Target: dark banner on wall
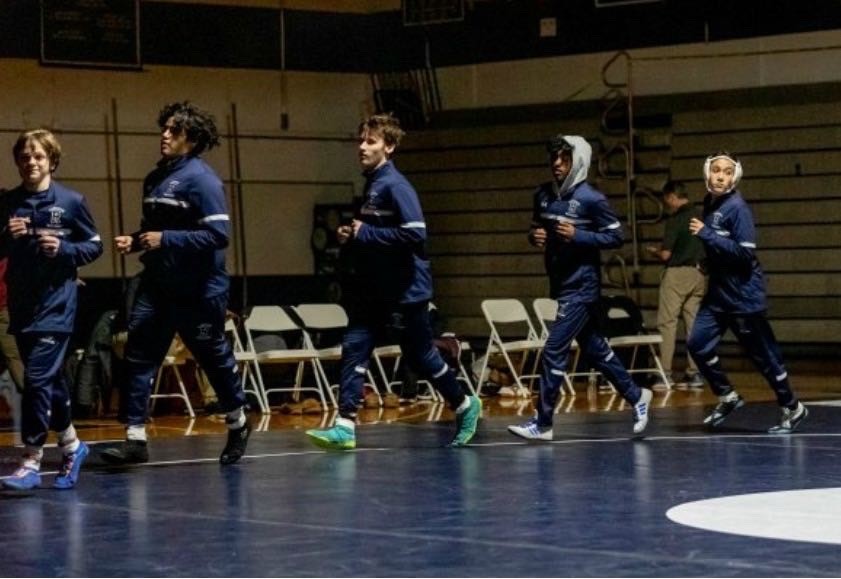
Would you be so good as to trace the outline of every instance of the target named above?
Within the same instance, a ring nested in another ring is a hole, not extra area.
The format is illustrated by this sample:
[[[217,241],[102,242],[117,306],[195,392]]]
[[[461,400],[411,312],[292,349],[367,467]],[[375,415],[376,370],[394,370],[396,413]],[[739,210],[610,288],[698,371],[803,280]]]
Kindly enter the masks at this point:
[[[57,65],[139,69],[141,65],[139,34],[139,0],[40,0],[41,46],[41,63]]]

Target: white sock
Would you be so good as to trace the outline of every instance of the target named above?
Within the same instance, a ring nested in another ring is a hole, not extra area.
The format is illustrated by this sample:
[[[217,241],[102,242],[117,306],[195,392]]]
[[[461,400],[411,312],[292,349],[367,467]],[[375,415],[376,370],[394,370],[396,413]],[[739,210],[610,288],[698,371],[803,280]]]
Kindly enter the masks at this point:
[[[40,446],[35,446],[27,445],[26,444],[22,462],[22,466],[36,471],[40,471],[42,456],[43,458],[43,448]]]
[[[456,410],[456,414],[460,414],[467,410],[470,406],[471,402],[470,397],[471,396],[465,395],[464,399],[461,404],[460,404]]]
[[[62,431],[58,432],[58,444],[64,454],[71,454],[77,451],[80,445],[80,444],[75,427],[71,424],[68,428]]]
[[[227,412],[225,421],[228,429],[233,430],[240,429],[244,427],[246,422],[246,417],[242,406],[238,408],[228,413]]]
[[[739,396],[739,394],[734,390],[732,390],[732,391],[725,395],[719,397],[721,402],[731,402],[736,400]]]
[[[352,420],[340,416],[336,418],[335,425],[337,426],[341,426],[355,432],[355,424],[353,420]]]
[[[139,441],[147,442],[147,435],[145,425],[140,425],[131,425],[127,427],[126,432],[126,440]]]

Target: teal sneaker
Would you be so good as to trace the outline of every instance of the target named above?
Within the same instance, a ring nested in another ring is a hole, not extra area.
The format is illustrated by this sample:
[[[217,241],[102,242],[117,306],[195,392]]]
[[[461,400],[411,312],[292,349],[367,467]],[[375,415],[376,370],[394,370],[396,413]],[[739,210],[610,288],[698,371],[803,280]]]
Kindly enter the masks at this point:
[[[27,466],[20,466],[16,471],[2,482],[3,488],[14,490],[30,490],[41,486],[41,477],[39,471],[34,468]]]
[[[461,447],[467,445],[474,436],[481,416],[482,406],[481,400],[475,396],[468,396],[470,403],[469,407],[461,413],[456,415],[456,423],[457,429],[456,434],[448,446],[451,447]]]
[[[348,419],[339,417],[331,428],[322,430],[316,429],[306,431],[306,434],[316,446],[329,450],[350,450],[356,448],[355,430],[353,422]]]

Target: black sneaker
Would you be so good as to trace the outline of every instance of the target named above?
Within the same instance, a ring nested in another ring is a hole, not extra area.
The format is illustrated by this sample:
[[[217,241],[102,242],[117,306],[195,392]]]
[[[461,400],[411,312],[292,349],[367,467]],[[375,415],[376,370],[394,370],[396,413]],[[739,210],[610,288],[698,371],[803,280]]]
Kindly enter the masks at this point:
[[[119,446],[110,447],[101,451],[100,455],[104,462],[115,465],[137,464],[148,462],[149,458],[147,442],[139,440],[127,440]]]
[[[737,409],[742,407],[745,403],[744,399],[736,392],[732,391],[730,394],[720,397],[720,401],[709,415],[705,418],[703,423],[709,426],[716,427],[723,423],[730,414]]]
[[[789,434],[795,431],[799,425],[808,415],[808,408],[799,401],[794,409],[783,407],[782,410],[780,423],[768,429],[768,433],[773,434]]]
[[[227,443],[219,459],[221,464],[226,465],[233,464],[240,460],[245,453],[247,445],[252,429],[250,422],[246,421],[245,425],[238,429],[229,429]]]

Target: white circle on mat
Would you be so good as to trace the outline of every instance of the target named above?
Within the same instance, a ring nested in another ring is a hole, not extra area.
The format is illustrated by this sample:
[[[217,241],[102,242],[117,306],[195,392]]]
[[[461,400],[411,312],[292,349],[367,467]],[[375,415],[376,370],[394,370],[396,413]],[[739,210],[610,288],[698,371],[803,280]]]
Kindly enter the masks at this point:
[[[841,544],[841,488],[814,489],[769,492],[730,496],[685,503],[669,509],[665,514],[669,519],[677,523],[710,531],[755,537],[832,544]]]

